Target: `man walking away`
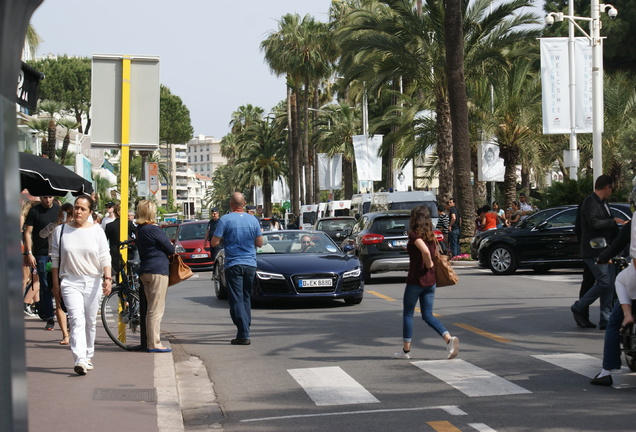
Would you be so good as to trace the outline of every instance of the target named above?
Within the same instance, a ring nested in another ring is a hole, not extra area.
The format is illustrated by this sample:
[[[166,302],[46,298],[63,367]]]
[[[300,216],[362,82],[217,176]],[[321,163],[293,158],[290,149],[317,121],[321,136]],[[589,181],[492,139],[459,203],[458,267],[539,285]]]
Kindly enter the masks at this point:
[[[618,226],[625,222],[621,219],[612,217],[607,201],[612,194],[614,187],[614,179],[607,175],[600,175],[595,182],[595,190],[581,203],[580,222],[581,235],[580,252],[586,266],[590,269],[595,279],[595,283],[571,308],[575,321],[579,327],[586,328],[592,327],[586,318],[589,314],[589,307],[596,299],[600,299],[600,309],[599,330],[605,330],[609,319],[612,305],[614,290],[615,268],[613,264],[597,264],[597,258],[605,248],[593,248],[590,242],[597,243],[604,240],[606,245],[610,244],[618,233]]]
[[[460,252],[459,240],[461,231],[461,219],[460,214],[458,210],[455,205],[454,198],[449,198],[447,204],[450,221],[449,226],[449,241],[450,247],[451,257],[458,256]]]
[[[228,287],[228,296],[231,318],[237,328],[237,337],[231,340],[232,345],[250,345],[251,305],[250,293],[252,289],[256,270],[256,248],[263,245],[261,229],[258,219],[244,212],[245,201],[244,194],[235,191],[230,198],[230,205],[231,213],[227,214],[220,218],[211,241],[211,247],[218,247],[222,238],[225,254],[225,275]]]

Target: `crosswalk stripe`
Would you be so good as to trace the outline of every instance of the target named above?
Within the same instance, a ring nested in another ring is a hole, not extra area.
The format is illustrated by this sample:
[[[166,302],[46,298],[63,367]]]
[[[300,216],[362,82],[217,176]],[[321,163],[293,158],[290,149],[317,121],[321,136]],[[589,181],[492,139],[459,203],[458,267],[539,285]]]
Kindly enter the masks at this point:
[[[461,432],[461,430],[454,426],[454,425],[447,421],[431,421],[427,422],[427,424],[436,431],[439,432]]]
[[[486,425],[482,423],[468,423],[469,426],[476,430],[480,432],[496,432],[495,429],[493,429]]]
[[[456,359],[451,361],[447,360],[422,361],[412,362],[412,364],[452,386],[470,397],[520,394],[531,393],[531,392],[513,383],[476,366],[464,361],[460,359]]]
[[[288,371],[304,390],[317,406],[344,405],[350,404],[373,403],[381,402],[376,398],[361,385],[339,367],[335,366],[333,367],[307,368],[299,369],[289,369]]]
[[[533,357],[582,375],[591,379],[600,371],[602,362],[596,358],[585,354],[577,353],[567,353],[565,354],[539,355],[533,355]],[[620,373],[613,373],[613,387],[622,389],[627,388],[636,388],[636,373],[631,373],[627,367],[622,367]]]

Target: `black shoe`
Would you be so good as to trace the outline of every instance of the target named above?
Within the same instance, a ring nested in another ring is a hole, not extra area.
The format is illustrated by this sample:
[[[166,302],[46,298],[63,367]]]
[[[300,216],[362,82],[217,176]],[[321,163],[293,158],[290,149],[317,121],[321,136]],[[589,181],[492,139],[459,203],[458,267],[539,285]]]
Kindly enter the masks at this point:
[[[587,318],[583,318],[584,324],[583,328],[595,328],[598,327]]]
[[[47,322],[46,327],[45,325],[45,330],[49,330],[50,331],[54,330],[54,322],[56,322],[52,319],[49,319]]]
[[[251,343],[250,339],[236,338],[231,340],[231,344],[234,345],[250,345]]]
[[[577,325],[578,326],[582,328],[588,328],[590,327],[585,327],[588,325],[589,319],[586,319],[584,315],[582,314],[577,310],[576,310],[574,305],[571,306],[571,311],[573,315],[575,321]]]
[[[613,380],[611,375],[607,375],[602,377],[599,377],[600,373],[594,377],[590,382],[592,385],[605,386],[612,386],[613,384]]]

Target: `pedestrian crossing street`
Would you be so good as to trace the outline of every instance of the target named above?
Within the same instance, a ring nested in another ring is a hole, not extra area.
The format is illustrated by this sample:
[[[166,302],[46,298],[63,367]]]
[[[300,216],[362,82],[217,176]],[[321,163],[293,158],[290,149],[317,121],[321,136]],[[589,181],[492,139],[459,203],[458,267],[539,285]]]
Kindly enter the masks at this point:
[[[499,396],[527,394],[532,392],[489,371],[461,359],[450,360],[410,361],[410,364],[423,372],[433,376],[449,385],[469,397]],[[316,406],[336,406],[382,402],[372,394],[339,366],[313,368],[289,369],[288,372],[304,390]],[[549,363],[560,368],[591,378],[600,370],[601,359],[584,354],[572,353],[569,354],[531,355],[534,359]],[[615,388],[636,388],[636,374],[624,367],[621,372],[613,375]]]

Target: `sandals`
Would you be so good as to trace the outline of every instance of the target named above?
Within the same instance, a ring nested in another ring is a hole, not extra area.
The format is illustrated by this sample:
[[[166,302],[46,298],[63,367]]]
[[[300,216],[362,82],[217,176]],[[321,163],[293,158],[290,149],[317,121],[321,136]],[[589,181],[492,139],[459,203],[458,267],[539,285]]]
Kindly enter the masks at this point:
[[[68,345],[70,341],[70,337],[69,336],[65,336],[59,343],[61,345]]]

